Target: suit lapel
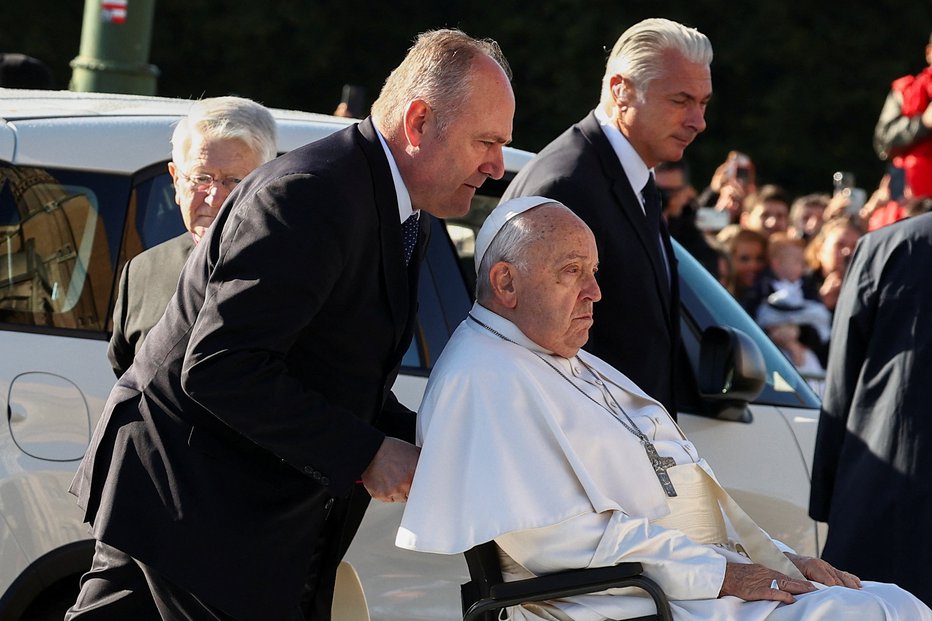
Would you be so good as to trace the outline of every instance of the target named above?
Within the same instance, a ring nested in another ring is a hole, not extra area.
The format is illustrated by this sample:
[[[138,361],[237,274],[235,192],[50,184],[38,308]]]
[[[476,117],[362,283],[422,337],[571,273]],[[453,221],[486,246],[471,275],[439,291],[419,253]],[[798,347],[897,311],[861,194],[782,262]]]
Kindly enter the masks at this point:
[[[604,174],[610,179],[612,192],[618,206],[650,260],[656,287],[669,317],[671,304],[671,285],[667,273],[667,269],[658,244],[658,240],[653,238],[648,226],[640,201],[611,145],[603,132],[598,120],[593,111],[577,125],[585,138],[593,147],[602,166]],[[665,226],[661,226],[663,242],[671,261],[673,256]]]
[[[401,225],[396,193],[389,166],[372,121],[368,118],[357,125],[358,132],[357,141],[369,163],[373,185],[373,191],[379,227],[382,275],[386,290],[394,327],[394,336],[396,343],[401,342],[408,322],[410,305],[408,274],[405,268],[403,257]],[[416,282],[412,288],[416,290]]]

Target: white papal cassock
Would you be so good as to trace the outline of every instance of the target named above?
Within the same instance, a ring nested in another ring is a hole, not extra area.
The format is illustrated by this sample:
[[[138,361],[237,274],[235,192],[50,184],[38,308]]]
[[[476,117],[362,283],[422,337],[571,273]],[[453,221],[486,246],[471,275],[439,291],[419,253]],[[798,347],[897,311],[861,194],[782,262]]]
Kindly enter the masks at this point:
[[[457,328],[433,370],[418,417],[418,443],[423,447],[396,543],[401,548],[454,555],[493,538],[502,550],[506,580],[573,568],[606,566],[631,561],[643,563],[645,574],[659,583],[670,599],[677,621],[732,620],[932,620],[932,610],[894,585],[865,582],[862,590],[825,586],[787,606],[768,601],[746,602],[734,597],[718,598],[727,562],[750,562],[728,542],[723,545],[698,545],[680,532],[651,523],[668,512],[665,494],[639,440],[598,403],[606,401],[587,365],[606,380],[616,401],[652,441],[661,456],[674,458],[678,464],[698,463],[709,469],[663,408],[618,371],[582,350],[574,360],[556,356],[533,343],[512,323],[476,304],[470,314],[481,323],[467,319]],[[623,589],[561,600],[542,609],[516,608],[510,611],[513,619],[567,619],[592,621],[653,613],[651,600]]]

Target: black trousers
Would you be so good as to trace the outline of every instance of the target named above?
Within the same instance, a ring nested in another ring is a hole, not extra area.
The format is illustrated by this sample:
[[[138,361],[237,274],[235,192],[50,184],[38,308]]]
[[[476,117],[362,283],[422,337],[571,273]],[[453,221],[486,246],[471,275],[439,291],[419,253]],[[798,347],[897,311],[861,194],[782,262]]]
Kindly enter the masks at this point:
[[[91,568],[81,579],[81,589],[76,602],[65,615],[65,621],[125,621],[130,619],[136,621],[235,621],[234,617],[227,615],[203,602],[190,592],[167,581],[153,569],[119,550],[98,540]]]
[[[76,602],[66,614],[65,621],[124,621],[128,619],[135,621],[237,621],[234,617],[206,604],[191,592],[168,581],[150,566],[107,544],[97,540],[91,569],[81,579],[81,588]],[[296,608],[294,617],[283,621],[330,621],[336,569],[347,550],[362,520],[371,497],[360,484],[347,499],[335,499],[331,504],[330,513],[309,561],[309,567],[299,609]]]
[[[370,500],[370,496],[362,485],[357,484],[347,499],[337,498],[332,506],[326,523],[320,534],[311,559],[301,603],[301,608],[306,621],[331,621],[331,611],[337,568],[349,547],[362,521]]]

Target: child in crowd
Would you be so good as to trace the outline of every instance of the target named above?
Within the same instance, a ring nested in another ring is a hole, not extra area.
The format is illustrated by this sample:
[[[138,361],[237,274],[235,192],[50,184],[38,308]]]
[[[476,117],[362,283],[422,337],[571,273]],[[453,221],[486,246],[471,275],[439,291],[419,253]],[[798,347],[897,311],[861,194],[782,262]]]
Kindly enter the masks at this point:
[[[804,375],[820,377],[824,374],[824,356],[826,352],[831,329],[831,314],[819,298],[818,289],[806,273],[805,244],[803,240],[792,238],[785,234],[773,234],[769,240],[768,249],[770,266],[759,282],[759,290],[765,297],[755,313],[758,322],[793,363]]]
[[[786,233],[775,233],[768,239],[768,266],[760,275],[756,282],[756,297],[759,303],[763,303],[770,295],[779,291],[787,291],[790,300],[804,299],[821,303],[818,285],[809,272],[805,257],[806,241],[797,239]],[[758,309],[754,308],[752,314]]]

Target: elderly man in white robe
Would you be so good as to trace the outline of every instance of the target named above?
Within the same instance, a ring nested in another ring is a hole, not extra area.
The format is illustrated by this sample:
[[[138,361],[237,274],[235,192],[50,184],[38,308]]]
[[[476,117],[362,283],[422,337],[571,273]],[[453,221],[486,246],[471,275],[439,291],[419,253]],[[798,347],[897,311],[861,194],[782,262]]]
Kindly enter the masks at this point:
[[[724,620],[931,620],[932,610],[895,585],[867,582],[817,559],[798,555],[757,527],[716,483],[711,470],[663,407],[619,372],[582,349],[593,321],[593,304],[599,300],[597,245],[589,228],[567,208],[546,198],[525,196],[497,206],[481,229],[476,240],[477,302],[449,341],[432,373],[419,414],[418,441],[422,450],[396,543],[401,548],[452,555],[493,539],[499,548],[506,581],[574,568],[597,567],[637,560],[667,594],[677,621]],[[618,590],[510,608],[510,620],[590,621],[651,614],[651,600]]]

